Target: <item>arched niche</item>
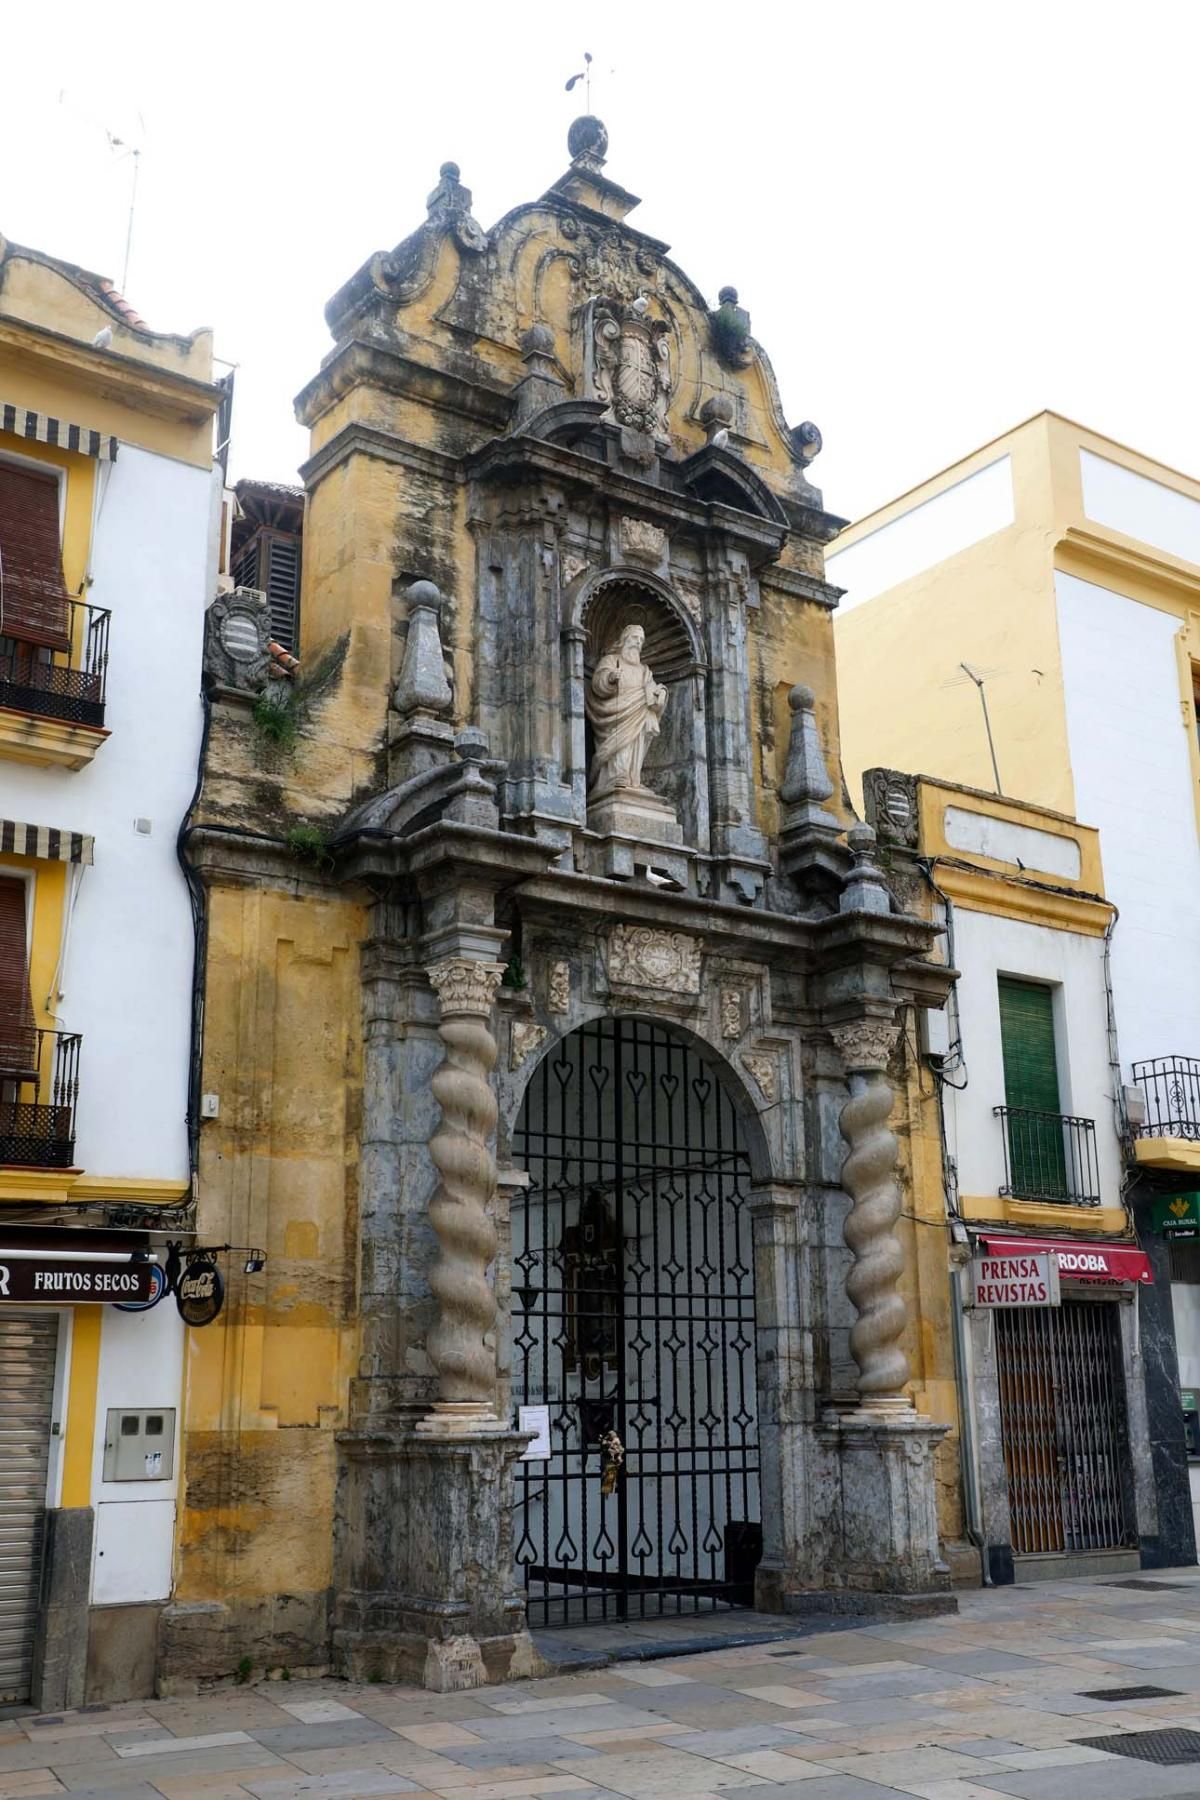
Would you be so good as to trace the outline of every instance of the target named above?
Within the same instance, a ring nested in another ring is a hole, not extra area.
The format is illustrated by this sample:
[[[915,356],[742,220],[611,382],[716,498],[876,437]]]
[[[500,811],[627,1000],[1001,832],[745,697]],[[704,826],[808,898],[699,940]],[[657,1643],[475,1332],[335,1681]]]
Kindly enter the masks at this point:
[[[705,692],[706,664],[697,626],[665,584],[641,571],[622,567],[608,570],[591,582],[579,597],[576,614],[581,651],[579,662],[580,765],[585,775],[590,768],[593,746],[591,729],[584,716],[583,696],[598,660],[616,644],[621,630],[633,622],[645,631],[642,660],[669,695],[658,737],[653,740],[643,770],[643,783],[674,808],[687,844],[706,850],[709,842],[709,818]]]

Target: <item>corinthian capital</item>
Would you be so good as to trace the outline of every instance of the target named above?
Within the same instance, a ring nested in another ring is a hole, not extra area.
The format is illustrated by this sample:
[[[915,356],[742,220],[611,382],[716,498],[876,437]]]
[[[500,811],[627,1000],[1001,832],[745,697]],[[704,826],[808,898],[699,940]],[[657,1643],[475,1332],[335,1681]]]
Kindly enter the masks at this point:
[[[486,1018],[491,1013],[504,971],[504,964],[476,960],[465,957],[448,957],[427,968],[428,979],[438,995],[443,1017],[459,1014],[471,1014]]]
[[[876,1019],[869,1018],[831,1026],[831,1035],[847,1072],[878,1072],[886,1069],[899,1035],[899,1026]]]

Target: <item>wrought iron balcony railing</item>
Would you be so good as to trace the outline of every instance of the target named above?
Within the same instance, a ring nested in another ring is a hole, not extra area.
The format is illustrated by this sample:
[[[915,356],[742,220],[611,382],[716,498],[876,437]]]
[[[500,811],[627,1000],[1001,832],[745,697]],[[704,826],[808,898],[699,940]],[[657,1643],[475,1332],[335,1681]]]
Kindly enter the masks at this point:
[[[12,1046],[5,1049],[4,1061],[21,1065],[8,1071],[0,1065],[0,1166],[47,1167],[64,1168],[73,1165],[75,1144],[75,1114],[79,1082],[80,1034],[44,1030],[22,1030],[18,1056],[14,1058]]]
[[[1133,1080],[1145,1096],[1146,1118],[1144,1123],[1133,1127],[1134,1136],[1171,1138],[1200,1141],[1200,1057],[1170,1056],[1136,1062],[1132,1066]]]
[[[1094,1123],[1091,1119],[999,1105],[992,1110],[1002,1123],[1006,1177],[1000,1194],[1014,1198],[1080,1206],[1098,1206],[1101,1200]]]
[[[70,651],[54,652],[0,634],[0,707],[75,724],[102,726],[104,722],[110,611],[73,600],[63,606],[69,617]]]

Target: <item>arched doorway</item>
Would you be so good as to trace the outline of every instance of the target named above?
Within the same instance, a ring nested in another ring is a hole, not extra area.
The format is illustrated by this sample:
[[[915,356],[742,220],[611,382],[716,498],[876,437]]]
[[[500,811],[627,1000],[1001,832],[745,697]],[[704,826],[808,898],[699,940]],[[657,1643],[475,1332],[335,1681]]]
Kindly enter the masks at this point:
[[[514,1160],[529,1172],[530,1187],[514,1199],[512,1222],[513,1390],[516,1404],[545,1404],[550,1414],[550,1455],[518,1466],[516,1540],[532,1626],[691,1613],[751,1603],[754,1566],[761,1551],[752,1228],[748,1161],[733,1101],[685,1036],[658,1022],[622,1016],[597,1020],[572,1032],[534,1071],[514,1133]]]

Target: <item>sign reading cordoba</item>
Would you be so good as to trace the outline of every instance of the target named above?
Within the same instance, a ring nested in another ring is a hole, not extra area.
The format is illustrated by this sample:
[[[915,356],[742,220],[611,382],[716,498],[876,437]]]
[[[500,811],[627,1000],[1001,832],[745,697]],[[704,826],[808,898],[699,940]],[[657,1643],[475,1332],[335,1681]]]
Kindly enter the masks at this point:
[[[130,1263],[26,1257],[4,1260],[0,1251],[0,1301],[16,1301],[128,1303],[150,1301],[154,1292],[155,1265],[149,1262]]]
[[[973,1298],[975,1306],[987,1308],[1003,1307],[1056,1306],[1060,1304],[1059,1263],[1052,1253],[1016,1255],[980,1255],[973,1264]]]

